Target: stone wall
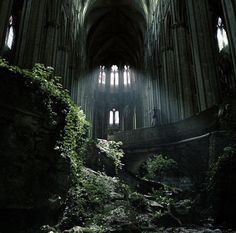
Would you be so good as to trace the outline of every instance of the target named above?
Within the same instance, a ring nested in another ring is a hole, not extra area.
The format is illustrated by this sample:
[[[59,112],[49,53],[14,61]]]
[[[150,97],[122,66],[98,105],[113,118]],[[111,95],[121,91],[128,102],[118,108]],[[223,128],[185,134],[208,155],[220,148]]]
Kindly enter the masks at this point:
[[[132,173],[138,174],[142,163],[153,154],[163,154],[163,155],[173,159],[177,162],[179,169],[179,174],[171,181],[175,180],[179,186],[189,185],[188,181],[197,188],[202,184],[207,176],[207,172],[212,163],[220,156],[223,151],[224,147],[228,146],[232,141],[226,131],[221,128],[217,113],[219,108],[215,107],[195,116],[185,120],[172,124],[157,127],[145,128],[129,131],[121,132],[114,135],[115,141],[123,141],[123,148],[125,152],[125,156],[123,160],[126,170]],[[182,182],[188,182],[185,184]]]
[[[144,111],[148,112],[155,108],[160,110],[159,120],[161,124],[171,123],[180,120],[185,119],[197,113],[207,109],[221,102],[223,93],[222,74],[219,67],[220,54],[218,49],[216,32],[217,28],[217,17],[222,17],[229,39],[229,52],[232,59],[230,66],[235,67],[235,48],[234,44],[235,36],[235,11],[233,11],[235,4],[230,0],[228,5],[223,1],[216,2],[204,0],[195,1],[173,0],[159,1],[150,1],[149,13],[147,19],[147,32],[145,38],[146,46],[145,55],[147,78],[150,82],[150,86],[149,90],[153,90],[153,96],[144,91],[142,101],[143,101]],[[229,82],[235,83],[235,71],[231,78],[227,77],[230,81]],[[146,116],[145,121],[151,122]]]
[[[54,149],[60,134],[64,128],[65,122],[64,116],[60,111],[60,102],[55,103],[55,110],[58,115],[57,125],[53,125],[51,120],[49,111],[47,107],[47,94],[42,91],[36,83],[29,79],[25,79],[21,76],[1,68],[0,75],[0,142],[0,223],[1,224],[10,226],[9,220],[14,216],[15,224],[21,224],[21,221],[31,221],[24,218],[31,216],[37,223],[41,224],[47,221],[53,221],[54,214],[57,213],[60,203],[65,197],[70,184],[69,180],[71,163],[69,158],[62,156],[60,152]],[[24,213],[28,213],[27,217]]]
[[[168,144],[176,142],[194,137],[202,136],[202,135],[213,131],[217,129],[217,124],[218,120],[217,113],[219,108],[215,107],[210,109],[192,117],[172,124],[162,125],[156,127],[142,128],[134,130],[128,131],[119,132],[114,135],[114,141],[123,141],[123,149],[140,149],[154,147],[158,145],[167,143]]]

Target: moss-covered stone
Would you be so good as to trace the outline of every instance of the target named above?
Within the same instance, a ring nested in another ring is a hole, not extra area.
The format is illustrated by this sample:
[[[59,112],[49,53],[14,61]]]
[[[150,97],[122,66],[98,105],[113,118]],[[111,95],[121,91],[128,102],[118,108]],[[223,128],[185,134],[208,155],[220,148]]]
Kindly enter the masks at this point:
[[[41,65],[36,65],[32,71],[20,69],[16,67],[8,66],[4,61],[0,60],[0,128],[1,126],[0,136],[0,221],[8,228],[24,225],[27,217],[35,224],[50,223],[57,221],[58,215],[69,188],[77,179],[79,170],[82,163],[77,153],[80,149],[87,136],[87,129],[88,125],[82,112],[71,100],[67,92],[62,89],[53,74],[52,68],[46,68]],[[16,220],[14,226],[9,222],[11,218]],[[5,217],[3,213],[8,213]],[[11,232],[15,232],[12,228]]]

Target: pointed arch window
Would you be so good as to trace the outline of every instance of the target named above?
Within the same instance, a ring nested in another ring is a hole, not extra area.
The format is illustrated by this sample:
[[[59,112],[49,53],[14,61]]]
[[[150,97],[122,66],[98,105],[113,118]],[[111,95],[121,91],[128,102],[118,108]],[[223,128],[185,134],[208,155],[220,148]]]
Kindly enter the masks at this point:
[[[111,69],[110,82],[111,86],[118,86],[119,84],[119,79],[118,66],[114,65],[111,67]]]
[[[105,66],[100,66],[99,79],[99,84],[101,85],[105,85],[106,83],[106,79]]]
[[[222,17],[221,19],[219,16],[217,24],[217,38],[219,51],[220,51],[228,45],[228,39],[224,24],[223,23]]]
[[[119,113],[119,111],[115,109],[112,109],[109,114],[109,125],[112,126],[118,126],[120,122]]]
[[[11,50],[13,46],[15,36],[15,32],[13,24],[13,16],[10,16],[8,25],[6,37],[6,41],[5,42],[7,47]]]
[[[131,79],[129,66],[124,66],[124,85],[126,86],[131,85]]]

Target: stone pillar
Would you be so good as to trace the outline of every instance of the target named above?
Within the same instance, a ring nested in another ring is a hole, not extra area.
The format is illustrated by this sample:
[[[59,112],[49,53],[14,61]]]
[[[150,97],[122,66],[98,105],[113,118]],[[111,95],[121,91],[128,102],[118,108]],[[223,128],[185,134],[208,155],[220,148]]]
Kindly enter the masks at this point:
[[[194,75],[192,71],[192,60],[190,42],[190,37],[188,33],[188,27],[187,29],[188,22],[184,21],[188,19],[180,14],[187,14],[187,12],[182,12],[183,9],[178,9],[179,0],[172,0],[171,3],[171,11],[173,19],[173,23],[172,26],[173,30],[174,46],[175,53],[176,69],[177,73],[175,74],[177,79],[178,91],[179,106],[178,108],[181,120],[182,119],[192,116],[194,113],[194,97],[193,99],[194,93]],[[185,9],[187,9],[183,6],[180,6]],[[182,4],[186,4],[184,1]]]
[[[43,56],[41,57],[41,61],[47,65],[51,66],[55,66],[56,60],[56,53],[59,41],[59,37],[62,35],[58,35],[59,33],[59,28],[60,26],[58,22],[58,16],[60,12],[61,2],[61,0],[52,0],[47,2],[47,20],[46,24],[44,28],[45,37],[43,41],[40,42],[45,44],[45,47],[43,52]]]
[[[163,69],[164,73],[163,77],[164,81],[162,87],[164,92],[164,96],[162,96],[163,100],[163,104],[166,105],[161,108],[165,110],[165,116],[167,123],[174,122],[178,120],[179,120],[178,107],[179,100],[178,99],[178,86],[176,78],[176,64],[174,56],[174,52],[173,47],[166,48],[163,52]]]
[[[230,47],[233,64],[235,74],[236,76],[236,1],[234,0],[221,0],[223,8],[224,13],[224,17],[226,21],[227,31],[228,34]]]
[[[1,18],[0,23],[0,55],[2,55],[4,46],[5,45],[6,33],[7,28],[9,20],[9,16],[10,18],[13,2],[13,0],[1,0],[0,3],[0,14]]]
[[[196,80],[196,90],[198,97],[199,111],[202,111],[212,106],[218,102],[219,93],[218,86],[218,82],[216,66],[216,52],[214,48],[214,38],[211,26],[211,23],[209,11],[208,0],[187,0],[187,9],[189,12],[190,26],[190,30],[192,42],[193,62],[195,70]]]
[[[54,21],[48,22],[47,27],[45,31],[46,35],[47,35],[45,39],[45,45],[44,56],[41,58],[42,62],[50,66],[54,66],[55,65],[56,55],[57,45],[56,40],[58,28],[58,23],[57,25],[56,18]]]
[[[24,6],[23,11],[24,16],[20,28],[20,33],[19,37],[20,39],[20,43],[18,43],[17,52],[17,64],[24,67],[31,67],[34,63],[38,62],[39,57],[40,49],[43,50],[45,47],[41,43],[43,28],[45,25],[45,18],[46,0],[28,0]]]

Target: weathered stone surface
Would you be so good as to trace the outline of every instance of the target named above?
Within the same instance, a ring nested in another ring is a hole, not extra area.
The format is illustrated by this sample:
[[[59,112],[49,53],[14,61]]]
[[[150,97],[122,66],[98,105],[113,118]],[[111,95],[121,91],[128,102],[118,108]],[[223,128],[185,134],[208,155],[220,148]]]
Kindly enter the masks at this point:
[[[69,187],[70,163],[70,159],[62,156],[59,151],[54,149],[59,138],[60,130],[63,130],[64,124],[64,115],[61,114],[57,125],[52,125],[49,111],[46,104],[47,97],[38,86],[10,72],[1,71],[0,88],[0,106],[1,108],[0,115],[0,209],[2,212],[0,222],[7,226],[9,218],[2,216],[5,210],[17,222],[15,223],[20,225],[28,215],[31,215],[31,220],[42,224],[45,221],[54,221]],[[60,107],[58,104],[58,111]]]

